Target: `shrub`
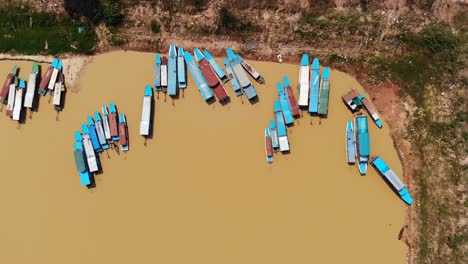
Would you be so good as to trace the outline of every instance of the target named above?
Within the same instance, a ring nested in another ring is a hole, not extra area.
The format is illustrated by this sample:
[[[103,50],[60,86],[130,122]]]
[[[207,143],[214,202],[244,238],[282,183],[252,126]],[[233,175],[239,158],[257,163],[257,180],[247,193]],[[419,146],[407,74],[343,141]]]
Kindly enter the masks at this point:
[[[159,22],[155,20],[152,20],[151,23],[151,31],[154,33],[160,33],[161,29],[161,26]]]

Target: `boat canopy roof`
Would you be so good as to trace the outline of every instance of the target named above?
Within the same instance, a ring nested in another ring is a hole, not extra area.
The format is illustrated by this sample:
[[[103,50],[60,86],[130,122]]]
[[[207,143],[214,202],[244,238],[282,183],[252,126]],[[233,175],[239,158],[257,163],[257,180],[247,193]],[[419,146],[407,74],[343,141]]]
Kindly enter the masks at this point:
[[[329,79],[330,77],[330,72],[329,67],[325,67],[322,74],[322,78],[325,79]]]
[[[95,111],[94,113],[94,117],[97,122],[102,120],[99,112]]]
[[[314,58],[312,65],[312,70],[320,70],[320,65],[319,60],[318,58]]]
[[[303,66],[308,66],[309,64],[309,58],[308,54],[303,54],[301,60],[300,65]]]
[[[144,96],[152,96],[153,94],[152,88],[151,85],[147,84],[144,91]]]
[[[370,138],[369,133],[360,133],[359,136],[359,151],[360,155],[365,156],[369,156],[370,154]]]
[[[88,125],[94,125],[94,121],[91,116],[87,116],[87,119]]]

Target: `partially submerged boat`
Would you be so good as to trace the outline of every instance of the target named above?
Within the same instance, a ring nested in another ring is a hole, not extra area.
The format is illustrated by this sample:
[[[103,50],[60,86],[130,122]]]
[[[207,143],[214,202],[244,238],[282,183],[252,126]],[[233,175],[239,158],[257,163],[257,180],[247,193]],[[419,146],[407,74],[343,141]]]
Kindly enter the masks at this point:
[[[364,96],[361,101],[362,101],[362,103],[368,112],[371,116],[375,123],[379,128],[382,128],[383,125],[380,119],[377,111],[373,104],[366,98]]]
[[[84,131],[81,132],[83,132],[82,136],[82,140],[88,166],[90,172],[97,172],[99,169],[98,162],[91,140],[89,134]],[[82,124],[82,129],[85,128],[86,132],[88,127],[84,124]],[[76,132],[74,133],[78,133],[80,132]]]
[[[267,126],[267,128],[265,128],[265,145],[266,159],[268,163],[272,163],[273,161],[273,153],[272,140],[270,134],[270,130]]]
[[[366,175],[367,169],[370,153],[370,136],[368,130],[368,124],[366,116],[359,115],[355,117],[355,122],[354,126],[356,135],[355,140],[356,138],[356,157],[358,164],[358,168],[361,175]]]
[[[279,146],[278,135],[275,121],[274,120],[270,120],[270,135],[272,142],[272,147],[275,152],[279,150]]]
[[[292,115],[295,116],[299,116],[300,114],[298,105],[291,86],[289,78],[286,76],[284,76],[283,82],[285,87],[284,88],[289,101],[289,103]]]
[[[128,139],[128,133],[125,115],[122,113],[120,113],[119,124],[120,145],[121,150],[123,151],[127,151],[129,150]]]
[[[226,101],[229,97],[224,87],[211,67],[209,63],[205,58],[203,54],[200,50],[195,48],[194,51],[194,55],[197,61],[201,71],[207,83],[213,91],[213,92],[217,98],[220,102]]]
[[[151,112],[153,92],[150,85],[147,85],[145,88],[144,93],[142,109],[142,115],[140,125],[140,135],[144,136],[148,136],[150,134],[151,120]]]
[[[21,117],[21,113],[23,108],[23,96],[24,92],[26,89],[26,83],[24,79],[20,79],[19,81],[19,85],[16,90],[15,99],[13,110],[12,117],[13,120],[20,121]]]
[[[77,170],[79,174],[80,180],[81,185],[86,186],[90,184],[91,184],[91,174],[88,168],[85,151],[84,152],[83,145],[83,139],[81,135],[78,131],[75,132],[74,153],[74,157]]]
[[[110,103],[109,108],[110,112],[108,115],[109,125],[110,129],[111,139],[113,141],[119,141],[120,137],[119,138],[118,119],[118,114],[116,108],[116,106],[112,103]]]
[[[53,96],[53,101],[54,109],[57,111],[61,111],[63,108],[63,95],[62,95],[65,90],[64,81],[64,75],[62,71],[59,71],[57,83],[55,85]]]
[[[16,97],[16,87],[18,87],[19,83],[18,84],[18,79],[15,75],[13,83],[11,83],[9,88],[7,104],[6,109],[6,115],[10,117],[12,117],[15,99]]]
[[[182,47],[179,47],[178,51],[177,60],[177,73],[178,87],[183,89],[187,87],[186,70],[185,62],[184,57],[184,51]]]
[[[188,68],[191,73],[192,77],[197,85],[198,88],[201,94],[205,101],[207,101],[211,100],[214,96],[205,79],[198,65],[194,60],[191,54],[187,51],[185,51],[184,57]]]
[[[112,139],[110,130],[109,119],[108,120],[109,113],[107,108],[104,104],[102,107],[102,112],[103,116],[102,117],[102,121],[104,132],[105,137],[108,142],[112,141]]]
[[[356,159],[355,139],[355,136],[353,126],[353,122],[350,120],[348,120],[346,128],[346,142],[347,160],[348,164],[354,164]]]
[[[261,84],[264,84],[265,80],[264,79],[260,74],[250,63],[243,59],[240,55],[236,54],[242,66],[257,82]]]
[[[292,124],[294,121],[293,115],[292,115],[288,99],[282,84],[279,81],[277,84],[277,90],[279,98],[279,101],[281,108],[282,113],[284,117],[284,121],[286,125]]]
[[[7,104],[8,98],[8,94],[10,90],[10,86],[14,81],[15,77],[17,73],[17,66],[15,65],[12,69],[12,70],[7,76],[0,92],[0,102],[4,104]]]
[[[168,70],[167,65],[168,61],[166,57],[162,57],[161,68],[161,84],[162,92],[167,93],[168,77]]]
[[[329,99],[330,79],[330,71],[328,67],[325,67],[323,73],[322,72],[322,77],[320,85],[319,99],[318,110],[318,114],[323,116],[327,116],[328,114]]]
[[[49,83],[54,69],[54,67],[58,60],[54,59],[53,64],[50,65],[42,78],[39,84],[39,86],[38,93],[42,96],[44,96],[46,94]]]
[[[177,71],[177,52],[176,48],[174,44],[171,44],[169,50],[168,58],[167,71],[167,76],[168,80],[167,87],[167,92],[169,96],[176,96],[178,92]]]
[[[232,87],[237,97],[238,96],[242,96],[243,93],[240,85],[227,59],[228,58],[223,58],[223,62],[225,66],[226,70],[226,74],[229,79],[231,82]]]
[[[319,97],[320,83],[320,67],[319,60],[318,58],[314,58],[312,65],[311,75],[310,82],[309,106],[309,112],[313,114],[319,113],[318,112]]]
[[[33,64],[31,74],[30,72],[29,77],[27,85],[26,93],[24,101],[24,106],[28,108],[33,108],[34,98],[36,92],[37,76],[39,72],[39,67],[38,63],[34,62]]]
[[[309,58],[308,54],[303,54],[301,60],[300,64],[299,77],[299,91],[298,106],[301,107],[307,107],[309,103],[309,92],[310,82],[309,77],[310,75],[309,70],[310,72]]]
[[[155,58],[154,69],[154,87],[156,91],[160,91],[162,90],[161,83],[161,66],[162,62],[161,58],[159,54],[156,54]]]
[[[100,144],[104,150],[109,149],[109,145],[105,134],[103,123],[103,121],[99,112],[95,111],[94,114],[95,123],[95,127],[98,139]]]
[[[228,61],[242,89],[248,99],[249,100],[251,100],[258,96],[254,87],[241,64],[242,59],[238,56],[229,48],[226,51],[228,59]]]
[[[371,162],[373,166],[392,188],[394,190],[397,192],[403,201],[410,205],[413,203],[413,200],[407,189],[404,184],[394,171],[391,169],[389,167],[380,156],[376,156]]]
[[[277,131],[280,151],[283,152],[289,151],[289,145],[285,123],[283,118],[283,114],[281,110],[280,102],[275,100],[274,105],[274,110],[275,118],[277,126]]]
[[[48,90],[52,92],[54,90],[56,81],[58,76],[58,73],[61,69],[62,62],[56,58],[55,57],[52,63],[52,68],[53,68],[52,72],[48,85]]]
[[[94,121],[90,116],[87,116],[87,120],[88,124],[86,127],[86,124],[82,124],[82,130],[84,134],[89,134],[93,147],[96,152],[102,152],[103,150],[98,138],[95,126]]]
[[[203,53],[206,59],[220,80],[224,83],[225,83],[229,80],[226,74],[222,68],[211,54],[206,50],[204,50]]]

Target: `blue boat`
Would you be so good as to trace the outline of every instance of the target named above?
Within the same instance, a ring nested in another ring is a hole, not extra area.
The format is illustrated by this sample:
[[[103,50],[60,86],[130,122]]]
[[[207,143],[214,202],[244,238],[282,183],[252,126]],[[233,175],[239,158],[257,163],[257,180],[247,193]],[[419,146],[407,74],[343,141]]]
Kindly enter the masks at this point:
[[[319,97],[318,114],[323,116],[327,116],[328,112],[329,97],[330,81],[330,72],[328,67],[325,67],[323,71],[320,88]]]
[[[168,72],[168,77],[167,92],[169,96],[176,96],[177,94],[177,88],[178,84],[177,79],[177,52],[176,48],[174,44],[171,44],[169,49],[168,60],[168,66],[167,64]]]
[[[348,164],[354,164],[355,162],[356,157],[355,142],[355,136],[353,128],[353,122],[350,120],[348,120],[346,128],[346,135],[347,141],[346,139],[347,145],[347,160]]]
[[[104,130],[103,122],[100,114],[96,111],[95,113],[94,111],[95,127],[98,138],[100,144],[104,150],[109,149],[109,145],[106,138]]]
[[[104,150],[99,142],[99,141],[95,127],[94,120],[89,116],[87,116],[87,120],[88,124],[87,129],[87,134],[89,134],[93,147],[96,152],[101,152]],[[85,133],[85,130],[83,130],[83,133]]]
[[[119,125],[120,143],[120,147],[122,151],[128,151],[129,149],[128,140],[128,136],[126,120],[125,115],[122,113],[120,113],[119,120]]]
[[[237,96],[242,96],[243,93],[240,85],[227,59],[228,58],[223,58],[224,66],[225,64],[226,72],[227,76],[231,82],[231,84],[236,95]]]
[[[318,113],[318,108],[320,84],[320,67],[319,60],[318,58],[314,58],[312,65],[310,84],[309,107],[309,112],[312,113]]]
[[[177,62],[177,73],[178,87],[182,89],[187,87],[186,73],[186,69],[184,57],[184,51],[182,47],[179,47],[178,51]]]
[[[188,68],[196,84],[205,101],[207,101],[211,100],[214,96],[205,79],[198,65],[193,58],[191,54],[187,51],[185,51],[184,57]]]
[[[156,54],[154,66],[154,86],[156,91],[162,91],[161,80],[161,66],[162,62],[161,58],[159,54]]]
[[[274,151],[278,151],[279,147],[278,135],[275,121],[274,120],[270,120],[270,134],[272,142],[272,146]]]
[[[386,181],[386,182],[390,184],[393,189],[397,192],[403,201],[410,205],[413,203],[413,200],[407,189],[404,184],[393,170],[389,168],[389,167],[380,156],[376,156],[371,162],[373,166]]]
[[[281,110],[280,102],[276,100],[275,102],[274,100],[274,111],[277,128],[278,139],[279,143],[279,147],[280,151],[289,151],[289,144],[287,134],[286,126],[283,118],[283,114]]]
[[[203,53],[206,59],[219,78],[219,79],[225,83],[229,80],[226,74],[222,68],[211,54],[206,50],[204,50]]]
[[[84,186],[91,184],[91,174],[89,171],[88,166],[86,160],[86,156],[85,152],[83,148],[83,142],[82,144],[83,139],[81,135],[78,131],[75,132],[74,153],[74,157],[77,170],[79,172],[80,180],[81,184]]]
[[[359,115],[355,117],[355,125],[354,125],[356,132],[356,152],[358,164],[359,171],[362,176],[366,174],[370,153],[370,136],[368,130],[368,122],[366,116]]]
[[[257,95],[256,91],[254,87],[241,64],[242,60],[242,58],[238,56],[229,48],[226,51],[229,63],[243,91],[248,99],[249,100],[250,100],[254,99]]]
[[[110,113],[108,116],[109,120],[110,131],[111,135],[111,140],[114,141],[119,141],[120,139],[120,137],[118,131],[118,126],[117,122],[118,118],[117,110],[115,104],[111,103],[110,103],[109,107]]]
[[[284,88],[280,82],[278,82],[277,85],[277,89],[279,97],[280,107],[281,105],[281,110],[283,114],[285,122],[288,125],[293,123],[294,121],[289,103],[289,101],[288,97],[285,92]]]

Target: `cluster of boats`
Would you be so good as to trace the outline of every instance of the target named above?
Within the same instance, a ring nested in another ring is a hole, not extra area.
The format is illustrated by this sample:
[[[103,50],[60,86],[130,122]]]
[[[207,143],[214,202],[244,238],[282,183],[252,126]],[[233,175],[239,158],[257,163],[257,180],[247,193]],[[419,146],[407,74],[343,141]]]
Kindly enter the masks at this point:
[[[80,176],[80,181],[82,185],[86,186],[91,184],[91,174],[100,171],[100,165],[98,155],[102,151],[109,149],[112,144],[120,143],[120,151],[129,151],[129,145],[128,130],[125,115],[122,113],[118,113],[115,104],[111,103],[109,104],[109,111],[106,105],[102,106],[102,115],[98,111],[94,112],[94,120],[91,116],[87,116],[87,124],[83,123],[81,126],[81,132],[75,130],[74,155],[76,166]]]
[[[38,98],[37,94],[45,97],[48,91],[53,98],[52,102],[55,110],[58,112],[62,110],[64,98],[63,94],[65,90],[64,77],[62,69],[62,62],[58,58],[54,58],[53,62],[48,68],[45,74],[40,81],[38,87],[37,85],[40,75],[40,68],[38,63],[34,62],[29,77],[29,81],[17,77],[18,69],[16,65],[15,65],[7,76],[0,92],[0,101],[2,104],[6,104],[6,115],[17,121],[23,120],[25,112],[23,108],[29,108],[31,112],[36,105]]]

